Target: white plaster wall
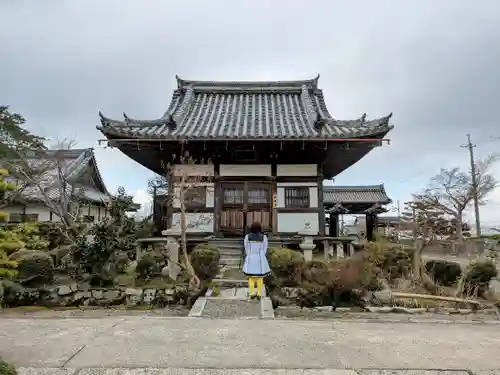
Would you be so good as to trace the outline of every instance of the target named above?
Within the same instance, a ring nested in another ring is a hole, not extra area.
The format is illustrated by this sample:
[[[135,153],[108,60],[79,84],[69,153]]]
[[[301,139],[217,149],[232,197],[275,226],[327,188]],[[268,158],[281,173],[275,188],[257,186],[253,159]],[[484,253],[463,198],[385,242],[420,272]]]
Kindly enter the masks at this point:
[[[305,225],[308,222],[310,225],[310,229],[306,229],[316,232],[319,232],[319,217],[318,213],[278,213],[277,218],[278,232],[286,233],[295,232],[300,232],[306,230]]]
[[[290,187],[309,186],[309,195],[310,195],[309,200],[310,204],[309,207],[318,207],[318,189],[316,183],[278,183],[277,186],[277,197],[276,195],[277,200],[276,202],[277,208],[285,208],[285,187]],[[314,186],[310,186],[311,184]]]
[[[256,177],[265,176],[272,176],[271,168],[271,164],[249,165],[229,165],[221,164],[219,172],[220,176],[258,176]]]
[[[211,164],[180,164],[182,165],[176,164],[178,165],[174,165],[173,172],[175,176],[180,176],[184,174],[191,176],[214,176],[214,166]]]
[[[277,164],[277,176],[317,176],[317,164]]]
[[[214,213],[186,213],[186,220],[188,227],[186,232],[192,233],[203,232],[214,233]],[[181,213],[173,213],[172,224],[171,229],[180,229],[180,225]]]
[[[42,205],[38,204],[28,204],[26,207],[26,214],[38,214],[38,221],[43,222],[60,222],[61,218],[54,213],[52,216],[52,220],[50,220],[50,209]],[[9,206],[1,210],[4,212],[18,214],[23,213],[23,206]],[[92,205],[90,209],[90,215],[94,217],[94,222],[99,222],[98,213],[98,206]],[[88,207],[82,207],[81,212],[82,215],[88,215]],[[101,207],[101,214],[100,221],[105,217],[105,212],[104,207]]]
[[[215,201],[214,187],[214,183],[197,183],[196,186],[205,186],[206,188],[206,207],[214,207]],[[180,208],[180,203],[179,199],[180,191],[180,187],[178,184],[174,184],[173,195],[172,204],[174,208]]]

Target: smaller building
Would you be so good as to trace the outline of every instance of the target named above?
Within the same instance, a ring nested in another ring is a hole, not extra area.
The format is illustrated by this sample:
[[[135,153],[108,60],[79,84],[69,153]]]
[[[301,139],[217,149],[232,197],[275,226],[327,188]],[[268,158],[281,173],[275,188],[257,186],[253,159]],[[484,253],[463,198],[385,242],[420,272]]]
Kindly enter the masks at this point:
[[[355,215],[363,214],[364,230],[360,228],[358,234],[364,234],[368,240],[373,240],[375,231],[378,226],[379,215],[388,211],[383,207],[393,201],[388,197],[383,184],[379,185],[355,186],[334,186],[324,187],[324,203],[326,212],[329,214],[328,225],[330,237],[339,237],[339,216],[344,214]],[[356,218],[354,226],[359,227],[359,222],[360,218]]]
[[[78,205],[80,213],[85,221],[92,222],[98,222],[108,215],[106,204],[110,202],[111,197],[106,188],[98,168],[92,147],[87,149],[55,150],[47,151],[47,159],[28,161],[35,169],[38,162],[39,166],[46,161],[47,168],[40,177],[44,182],[46,193],[51,199],[56,200],[60,199],[60,183],[68,184],[65,189],[76,207]],[[12,223],[25,222],[57,222],[61,220],[45,203],[39,188],[35,186],[29,186],[21,192],[19,198],[11,205],[1,210],[9,214],[8,221]],[[50,158],[56,158],[52,166]],[[64,177],[59,177],[59,170],[63,173]]]

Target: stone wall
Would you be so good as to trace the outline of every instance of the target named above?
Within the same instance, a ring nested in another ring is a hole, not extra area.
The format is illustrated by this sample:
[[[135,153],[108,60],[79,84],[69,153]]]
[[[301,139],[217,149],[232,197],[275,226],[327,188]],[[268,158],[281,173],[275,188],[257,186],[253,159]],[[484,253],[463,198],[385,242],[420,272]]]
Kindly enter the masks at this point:
[[[123,287],[105,288],[91,288],[75,283],[73,284],[36,288],[28,288],[22,287],[18,284],[4,285],[3,296],[3,304],[10,307],[39,305],[52,307],[63,306],[109,306],[124,305],[129,306],[146,305],[150,306],[161,307],[172,304],[186,303],[188,293],[187,286],[181,285],[168,288],[153,288],[149,287],[141,288],[127,288]]]

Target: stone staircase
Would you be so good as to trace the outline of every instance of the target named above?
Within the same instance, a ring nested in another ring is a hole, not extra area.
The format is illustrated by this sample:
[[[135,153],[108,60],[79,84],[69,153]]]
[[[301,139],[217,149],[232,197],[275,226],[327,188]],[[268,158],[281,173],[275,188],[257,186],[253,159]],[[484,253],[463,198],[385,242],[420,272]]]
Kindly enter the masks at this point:
[[[238,267],[240,264],[244,250],[243,241],[243,237],[239,238],[235,238],[213,239],[208,242],[213,245],[218,247],[220,254],[220,260],[219,264],[222,266],[233,267]]]
[[[214,239],[207,241],[211,244],[219,248],[220,256],[220,260],[219,264],[224,267],[238,267],[243,260],[244,247],[243,243],[244,237],[237,237],[235,238],[228,238]],[[271,239],[269,239],[269,247],[280,247],[281,243],[278,241],[274,241]]]

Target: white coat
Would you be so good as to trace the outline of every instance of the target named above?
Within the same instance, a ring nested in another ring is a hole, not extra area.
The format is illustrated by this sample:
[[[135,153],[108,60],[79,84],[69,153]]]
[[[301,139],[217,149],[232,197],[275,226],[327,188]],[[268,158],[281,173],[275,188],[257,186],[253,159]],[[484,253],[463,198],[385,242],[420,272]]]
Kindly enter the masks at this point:
[[[244,273],[249,276],[265,276],[271,272],[266,256],[268,248],[268,241],[267,236],[260,234],[251,234],[246,235],[244,240],[245,258],[243,269]]]

